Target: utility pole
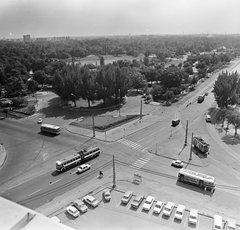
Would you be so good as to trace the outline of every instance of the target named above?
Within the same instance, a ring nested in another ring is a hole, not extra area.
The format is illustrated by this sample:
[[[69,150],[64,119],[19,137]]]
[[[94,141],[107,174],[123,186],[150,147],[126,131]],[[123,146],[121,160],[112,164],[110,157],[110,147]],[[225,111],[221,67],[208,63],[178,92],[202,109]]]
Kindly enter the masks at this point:
[[[187,142],[188,128],[188,119],[187,121],[186,128],[185,141],[184,146],[187,146]]]
[[[120,93],[120,88],[118,89],[119,99],[119,117],[120,115],[120,104],[121,100]]]
[[[140,102],[140,121],[142,118],[142,99]]]
[[[116,176],[115,165],[114,154],[113,157],[113,188],[117,187],[116,186]]]
[[[94,118],[94,114],[92,114],[93,128],[93,137],[95,137],[95,131]]]
[[[192,158],[192,142],[193,138],[193,134],[192,132],[191,142],[190,151],[190,155],[189,159],[191,162]]]

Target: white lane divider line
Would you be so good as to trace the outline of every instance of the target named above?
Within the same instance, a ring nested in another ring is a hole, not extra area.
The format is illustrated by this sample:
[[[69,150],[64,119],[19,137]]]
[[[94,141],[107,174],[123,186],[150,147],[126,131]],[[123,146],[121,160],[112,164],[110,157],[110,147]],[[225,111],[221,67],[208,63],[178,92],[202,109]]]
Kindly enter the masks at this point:
[[[30,196],[40,191],[41,189],[38,190],[28,195],[29,196]]]
[[[61,179],[58,180],[53,182],[52,181],[51,185],[56,183],[60,181]]]

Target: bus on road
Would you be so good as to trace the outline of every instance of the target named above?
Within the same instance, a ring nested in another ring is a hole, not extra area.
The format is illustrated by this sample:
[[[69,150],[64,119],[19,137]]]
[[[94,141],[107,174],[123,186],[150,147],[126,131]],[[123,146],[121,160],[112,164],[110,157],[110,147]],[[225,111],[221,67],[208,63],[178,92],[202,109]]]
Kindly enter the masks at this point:
[[[206,190],[211,190],[209,191],[214,192],[215,190],[215,178],[212,176],[207,175],[197,172],[183,168],[179,170],[178,179],[181,182],[183,182],[191,184],[197,186]]]
[[[51,133],[56,135],[60,134],[60,127],[55,125],[46,124],[42,124],[40,130],[41,128],[41,132],[46,132]]]
[[[100,155],[100,148],[97,146],[95,145],[84,149],[82,149],[76,153],[73,154],[57,161],[56,162],[56,170],[60,172],[61,172],[68,169],[69,168],[76,166],[84,162]]]

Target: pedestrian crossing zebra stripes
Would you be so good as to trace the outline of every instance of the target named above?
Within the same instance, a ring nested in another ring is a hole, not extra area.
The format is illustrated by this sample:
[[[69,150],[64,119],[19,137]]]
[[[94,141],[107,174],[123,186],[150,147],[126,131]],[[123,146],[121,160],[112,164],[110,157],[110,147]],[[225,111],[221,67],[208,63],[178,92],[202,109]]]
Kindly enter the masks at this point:
[[[137,149],[143,152],[143,151],[147,150],[147,148],[143,148],[145,147],[141,145],[130,140],[124,139],[126,138],[123,138],[117,141],[117,142],[125,145],[131,148]]]
[[[139,159],[133,163],[130,167],[132,168],[139,169],[145,165],[154,155],[155,154],[147,153],[145,154]]]

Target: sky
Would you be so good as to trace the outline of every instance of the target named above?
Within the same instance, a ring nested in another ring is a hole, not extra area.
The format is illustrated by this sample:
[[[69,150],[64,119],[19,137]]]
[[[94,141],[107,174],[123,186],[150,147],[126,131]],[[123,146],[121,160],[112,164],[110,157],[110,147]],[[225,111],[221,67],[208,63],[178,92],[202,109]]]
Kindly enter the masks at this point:
[[[82,36],[101,36],[124,35],[174,34],[232,34],[240,33],[240,0],[0,0],[0,39],[5,38],[21,38],[28,33],[33,37]]]

